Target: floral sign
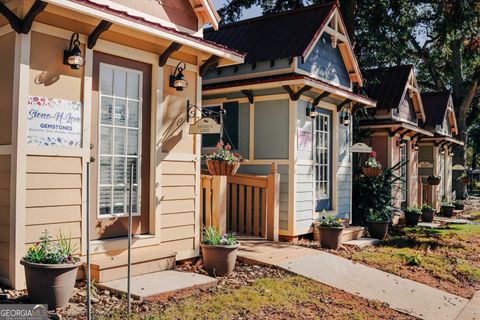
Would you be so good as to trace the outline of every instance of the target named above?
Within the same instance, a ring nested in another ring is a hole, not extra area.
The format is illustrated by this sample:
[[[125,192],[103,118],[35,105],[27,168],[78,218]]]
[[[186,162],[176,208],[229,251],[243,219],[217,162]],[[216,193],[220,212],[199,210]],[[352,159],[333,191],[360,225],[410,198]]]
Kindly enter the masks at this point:
[[[28,126],[27,143],[30,144],[45,146],[68,147],[81,147],[82,131],[82,102],[36,96],[29,96],[28,101],[27,120]]]

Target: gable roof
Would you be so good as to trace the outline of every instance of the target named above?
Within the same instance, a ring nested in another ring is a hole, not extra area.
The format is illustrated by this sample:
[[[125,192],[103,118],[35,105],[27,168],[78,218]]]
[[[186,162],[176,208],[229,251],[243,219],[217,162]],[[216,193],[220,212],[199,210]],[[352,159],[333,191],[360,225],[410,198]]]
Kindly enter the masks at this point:
[[[396,108],[399,106],[403,99],[406,87],[408,83],[413,67],[412,65],[402,65],[393,67],[385,68],[370,69],[363,72],[364,77],[366,80],[366,85],[364,89],[367,95],[377,101],[377,109],[391,109]]]
[[[448,104],[450,99],[450,92],[430,92],[426,93],[422,93],[421,95],[426,115],[425,124],[427,126],[431,126],[442,125],[448,108]]]

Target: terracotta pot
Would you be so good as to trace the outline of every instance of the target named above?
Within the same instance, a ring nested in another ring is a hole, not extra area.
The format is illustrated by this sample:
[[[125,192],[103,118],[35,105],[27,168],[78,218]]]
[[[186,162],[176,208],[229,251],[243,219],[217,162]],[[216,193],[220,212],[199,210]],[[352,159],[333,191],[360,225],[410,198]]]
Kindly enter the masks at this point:
[[[320,236],[320,240],[321,246],[327,248],[337,250],[339,247],[341,243],[341,238],[344,227],[325,227],[319,226]]]
[[[26,279],[26,283],[29,299],[32,303],[47,304],[49,309],[53,309],[66,305],[70,299],[75,283],[78,268],[83,262],[79,259],[76,263],[70,264],[44,264],[32,263],[22,260],[19,262],[24,266]]]
[[[367,226],[370,237],[377,239],[383,240],[385,239],[388,232],[389,223],[385,221],[384,222],[380,221],[378,222],[367,222]]]
[[[362,166],[362,171],[365,176],[372,177],[379,176],[382,172],[382,168],[380,167],[368,167],[364,166],[363,168]]]
[[[206,160],[207,167],[209,171],[210,175],[223,176],[230,176],[235,175],[240,165],[240,162],[228,163],[227,161],[211,160]]]
[[[424,222],[432,222],[434,220],[435,214],[435,210],[422,210],[421,220]]]
[[[228,246],[220,246],[201,244],[203,260],[205,269],[210,275],[215,277],[219,276],[221,277],[230,275],[233,271],[236,263],[238,249],[240,244]]]
[[[466,185],[470,184],[471,180],[470,177],[464,177],[460,178],[461,183],[465,185]]]
[[[453,217],[454,215],[455,206],[451,205],[443,205],[445,206],[441,206],[441,212],[443,216],[448,217]]]
[[[408,226],[416,226],[418,223],[422,214],[418,214],[418,213],[408,211],[404,211],[405,219],[405,225]]]
[[[441,177],[428,177],[427,180],[428,184],[431,185],[439,185],[441,181]]]

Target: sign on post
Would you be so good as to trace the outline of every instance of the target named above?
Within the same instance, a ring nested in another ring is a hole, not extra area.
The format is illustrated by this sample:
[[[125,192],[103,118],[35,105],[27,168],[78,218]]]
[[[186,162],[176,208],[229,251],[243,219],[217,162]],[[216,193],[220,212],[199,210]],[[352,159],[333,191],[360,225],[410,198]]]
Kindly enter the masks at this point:
[[[350,147],[350,152],[355,153],[371,153],[373,149],[364,143],[357,143]]]
[[[189,129],[189,133],[192,134],[219,134],[221,131],[221,125],[217,123],[214,119],[210,118],[202,118],[198,120],[195,123],[190,125]]]

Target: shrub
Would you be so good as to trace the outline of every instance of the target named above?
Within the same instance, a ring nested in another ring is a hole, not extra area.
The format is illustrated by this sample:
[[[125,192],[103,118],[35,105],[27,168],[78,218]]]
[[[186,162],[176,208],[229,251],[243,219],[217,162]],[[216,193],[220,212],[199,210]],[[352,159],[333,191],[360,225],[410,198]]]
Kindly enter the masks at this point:
[[[413,207],[408,207],[403,211],[406,212],[420,215],[421,214],[421,210],[417,207],[415,206],[411,206]]]
[[[320,226],[323,227],[328,227],[335,228],[344,227],[344,223],[343,225],[344,220],[337,218],[333,215],[327,215],[322,217],[320,221]]]
[[[222,235],[218,232],[214,226],[210,226],[208,227],[204,227],[204,236],[202,242],[204,244],[209,245],[213,245],[218,246],[223,245],[227,246],[230,245],[234,245],[238,244],[237,238],[236,238],[235,234],[231,233]]]
[[[60,231],[56,244],[50,241],[50,236],[46,230],[45,230],[40,237],[40,241],[30,247],[23,259],[28,262],[32,263],[47,264],[58,264],[73,263],[79,259],[72,256],[74,255],[76,248],[71,242],[71,238],[66,238],[62,232]]]
[[[421,211],[435,211],[435,209],[428,204],[426,203],[424,203],[421,208]]]

